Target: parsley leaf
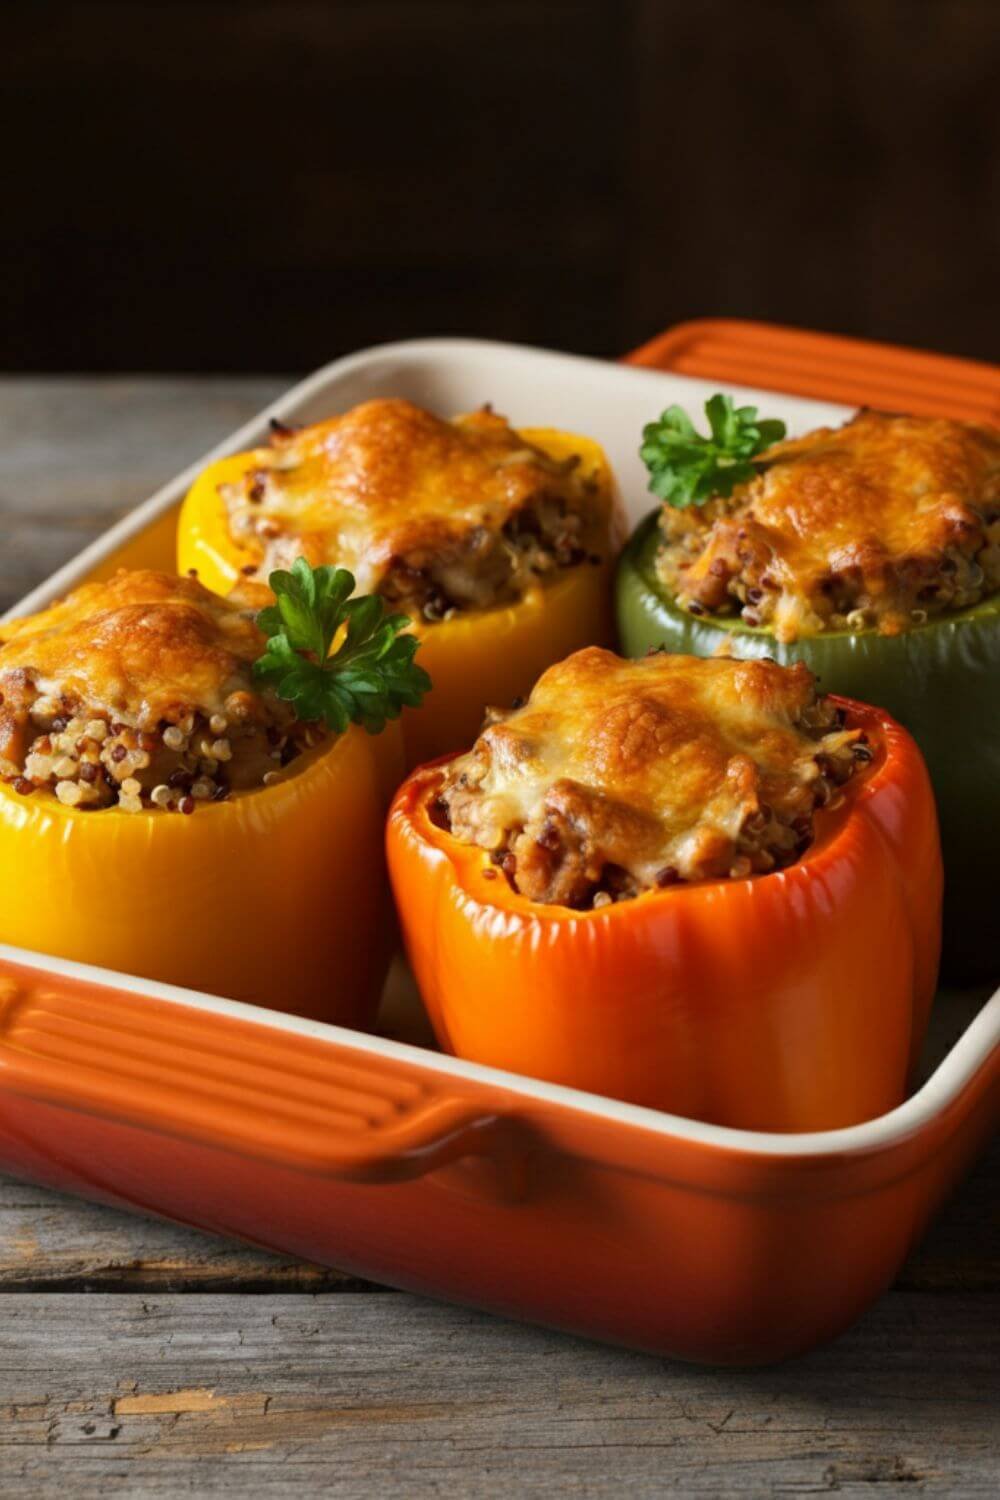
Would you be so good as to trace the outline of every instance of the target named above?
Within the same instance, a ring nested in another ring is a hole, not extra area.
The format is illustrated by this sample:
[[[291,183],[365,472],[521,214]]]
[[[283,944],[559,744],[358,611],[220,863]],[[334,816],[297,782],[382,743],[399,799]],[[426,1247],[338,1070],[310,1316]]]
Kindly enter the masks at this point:
[[[352,721],[360,724],[375,735],[406,706],[417,707],[431,685],[429,676],[413,659],[420,643],[415,635],[402,633],[410,622],[406,614],[387,615],[381,598],[374,595],[352,598],[356,580],[348,570],[326,566],[312,568],[304,558],[298,558],[290,571],[274,571],[268,579],[276,603],[258,613],[257,624],[268,638],[264,654],[254,663],[254,676],[271,680],[279,697],[293,705],[300,721],[323,721],[335,732],[344,732]],[[337,650],[330,650],[344,628]]]
[[[649,490],[678,509],[701,504],[714,497],[730,495],[737,484],[755,477],[754,463],[767,448],[785,436],[785,424],[777,419],[758,420],[757,407],[734,407],[731,396],[717,393],[704,403],[711,436],[701,436],[682,407],[674,405],[663,412],[658,421],[645,425],[639,454],[651,474]]]

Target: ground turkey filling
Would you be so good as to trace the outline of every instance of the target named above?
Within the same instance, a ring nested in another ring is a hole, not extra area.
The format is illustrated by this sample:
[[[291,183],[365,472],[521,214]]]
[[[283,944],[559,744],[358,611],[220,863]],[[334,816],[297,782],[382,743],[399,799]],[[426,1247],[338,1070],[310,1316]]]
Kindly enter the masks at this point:
[[[505,877],[513,889],[533,900],[581,909],[632,898],[657,887],[722,878],[737,879],[781,869],[797,860],[813,841],[815,811],[838,804],[844,784],[874,757],[864,732],[845,728],[843,711],[815,693],[812,677],[802,665],[787,670],[769,662],[696,662],[695,670],[786,674],[794,680],[798,695],[782,733],[795,738],[789,754],[787,737],[780,770],[769,764],[764,735],[758,760],[745,734],[725,750],[706,804],[668,808],[672,758],[680,768],[692,746],[684,744],[684,714],[660,703],[661,718],[655,722],[648,695],[608,702],[583,723],[582,738],[616,737],[627,758],[629,741],[658,740],[665,750],[661,764],[648,760],[653,790],[640,795],[613,784],[608,775],[588,775],[587,764],[557,756],[558,767],[577,774],[536,775],[538,766],[554,765],[550,749],[541,739],[552,720],[531,701],[507,713],[493,713],[472,751],[451,763],[430,807],[432,820],[462,842],[478,845],[488,852],[491,878]],[[520,776],[532,790],[507,795]],[[692,662],[694,658],[662,658],[663,662]],[[577,655],[611,657],[597,650]]]
[[[693,615],[739,616],[747,626],[766,628],[783,642],[826,631],[897,633],[922,625],[931,617],[971,606],[1000,588],[1000,431],[946,420],[894,417],[866,410],[838,430],[823,429],[773,447],[762,457],[759,476],[701,507],[662,507],[657,572],[666,589]]]
[[[586,562],[599,566],[602,557],[587,550],[584,517],[568,508],[564,498],[546,495],[523,507],[496,532],[479,525],[462,540],[433,555],[421,550],[407,558],[395,559],[380,585],[379,593],[396,608],[431,622],[450,619],[465,609],[487,609],[519,599],[530,586],[555,573]],[[572,459],[563,468],[572,468]]]
[[[287,568],[301,554],[313,565],[338,562],[355,572],[360,592],[378,592],[392,607],[429,622],[448,620],[461,611],[489,609],[521,598],[526,589],[565,569],[586,563],[600,565],[601,503],[598,480],[582,472],[578,456],[557,459],[527,441],[489,408],[447,422],[402,400],[368,403],[331,422],[299,429],[272,423],[271,443],[241,479],[218,486],[233,540],[259,558],[241,570],[249,583],[264,584],[273,568]],[[434,500],[427,504],[428,474],[435,476]],[[448,473],[455,468],[455,493],[448,492]],[[384,448],[391,448],[393,469],[387,472]]]

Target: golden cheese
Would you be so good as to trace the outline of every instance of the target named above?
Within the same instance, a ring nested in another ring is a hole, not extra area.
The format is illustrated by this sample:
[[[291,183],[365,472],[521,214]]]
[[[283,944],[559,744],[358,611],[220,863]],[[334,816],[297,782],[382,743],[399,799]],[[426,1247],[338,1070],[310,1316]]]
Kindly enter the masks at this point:
[[[121,571],[108,581],[85,585],[46,611],[2,628],[0,652],[0,776],[22,794],[51,793],[67,806],[93,810],[113,806],[132,813],[147,807],[191,813],[197,803],[261,786],[321,734],[321,729],[297,724],[292,708],[255,684],[251,667],[265,645],[251,615],[190,580],[152,571]]]
[[[937,612],[964,607],[1000,586],[1000,430],[947,420],[887,415],[865,410],[840,429],[821,429],[768,449],[759,477],[739,487],[731,498],[680,513],[665,505],[660,521],[667,540],[659,561],[660,574],[682,603],[704,613],[739,609],[748,624],[768,626],[782,640],[826,629],[875,627],[893,634]]]
[[[432,620],[455,608],[481,608],[520,594],[530,575],[577,561],[606,542],[609,498],[575,460],[556,460],[510,427],[504,418],[486,409],[448,421],[400,398],[366,401],[343,415],[300,429],[277,429],[270,448],[258,450],[241,481],[221,486],[232,536],[252,560],[243,571],[262,580],[273,567],[285,567],[299,554],[314,564],[335,563],[354,572],[359,593],[381,592],[393,601],[416,604]]]
[[[519,890],[537,899],[579,905],[596,893],[629,894],[658,884],[767,870],[795,856],[816,801],[826,800],[827,775],[839,760],[846,780],[858,734],[840,729],[833,710],[816,699],[813,676],[802,663],[786,669],[772,662],[696,658],[662,653],[631,662],[599,648],[586,648],[543,673],[526,705],[486,726],[472,751],[450,765],[440,799],[454,835],[496,853]]]
[[[27,674],[40,695],[73,699],[136,726],[150,728],[180,712],[222,713],[228,696],[239,690],[260,697],[252,682],[251,664],[262,653],[264,641],[251,616],[203,587],[196,581],[150,570],[120,571],[107,581],[84,585],[43,612],[1,628],[4,642],[0,649],[0,692],[6,682],[5,709],[15,681]]]

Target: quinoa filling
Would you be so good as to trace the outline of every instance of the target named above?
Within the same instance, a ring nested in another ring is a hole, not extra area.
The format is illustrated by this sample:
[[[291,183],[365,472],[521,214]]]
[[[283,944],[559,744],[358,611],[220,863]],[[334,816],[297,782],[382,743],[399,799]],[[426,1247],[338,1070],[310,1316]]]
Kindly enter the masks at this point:
[[[210,715],[186,708],[148,728],[72,699],[42,693],[24,668],[0,675],[0,704],[5,709],[4,742],[0,748],[0,778],[23,796],[38,792],[54,795],[63,805],[88,810],[116,807],[130,813],[152,808],[191,815],[199,804],[225,800],[232,792],[270,785],[282,770],[325,735],[322,725],[301,725],[277,703],[265,723],[250,693],[230,693],[222,712]]]
[[[803,736],[804,746],[793,777],[789,777],[768,801],[750,791],[736,829],[703,824],[677,843],[677,856],[655,868],[642,856],[631,865],[616,846],[616,859],[610,859],[600,814],[594,815],[595,800],[572,781],[555,781],[524,821],[498,827],[495,812],[482,788],[489,769],[489,755],[481,741],[467,754],[452,762],[429,807],[432,821],[462,842],[478,845],[489,852],[488,878],[504,877],[513,890],[535,901],[581,909],[598,908],[668,886],[721,879],[739,879],[783,869],[798,860],[813,842],[815,811],[839,805],[842,787],[874,757],[865,733],[845,727],[844,712],[822,697],[813,697],[792,725]],[[503,723],[518,712],[492,713],[488,723]]]

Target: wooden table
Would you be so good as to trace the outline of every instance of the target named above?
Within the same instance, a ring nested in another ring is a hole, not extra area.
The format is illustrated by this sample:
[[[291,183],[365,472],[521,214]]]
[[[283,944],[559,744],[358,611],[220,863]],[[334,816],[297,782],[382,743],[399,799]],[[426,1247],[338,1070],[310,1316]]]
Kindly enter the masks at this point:
[[[404,1295],[177,1227],[136,1219],[14,1181],[0,1181],[0,1494],[13,1497],[336,1494],[340,1496],[647,1495],[883,1494],[897,1484],[910,1493],[996,1496],[1000,1490],[1000,1142],[971,1177],[881,1303],[834,1345],[783,1367],[754,1371],[700,1369],[610,1349]],[[198,455],[282,388],[280,379],[141,379],[0,381],[0,498],[5,536],[0,555],[0,606],[6,607],[109,522]]]

